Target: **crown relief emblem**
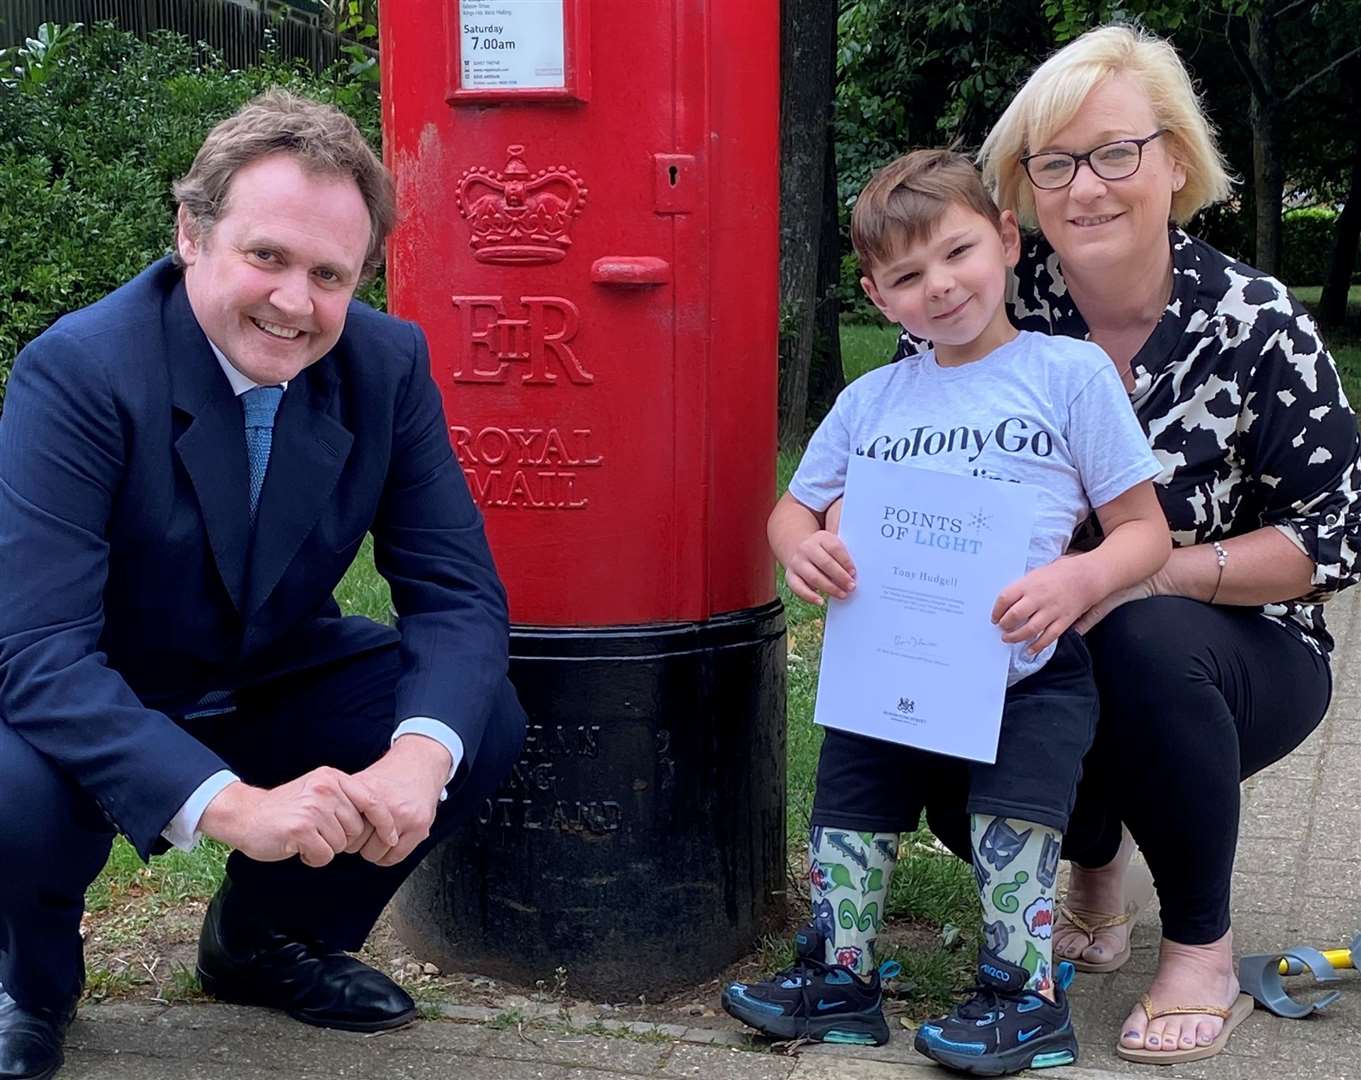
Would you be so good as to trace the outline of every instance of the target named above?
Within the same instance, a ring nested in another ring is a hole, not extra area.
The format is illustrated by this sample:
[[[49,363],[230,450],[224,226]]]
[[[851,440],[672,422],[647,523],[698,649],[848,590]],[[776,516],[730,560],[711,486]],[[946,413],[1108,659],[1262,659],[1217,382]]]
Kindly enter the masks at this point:
[[[572,244],[568,232],[574,218],[585,208],[587,189],[577,172],[560,164],[531,173],[524,160],[525,146],[516,143],[508,147],[508,163],[502,172],[479,165],[468,169],[461,176],[457,192],[457,206],[471,227],[470,247],[477,261],[504,264],[552,263],[562,259]]]

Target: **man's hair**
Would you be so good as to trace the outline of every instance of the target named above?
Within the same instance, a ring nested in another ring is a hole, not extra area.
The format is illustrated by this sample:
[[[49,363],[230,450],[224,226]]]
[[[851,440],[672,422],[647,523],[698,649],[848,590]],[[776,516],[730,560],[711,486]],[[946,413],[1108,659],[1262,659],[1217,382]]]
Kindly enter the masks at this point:
[[[1187,174],[1184,186],[1172,195],[1170,216],[1176,224],[1185,224],[1201,209],[1227,198],[1232,184],[1194,85],[1174,46],[1137,26],[1114,24],[1090,30],[1046,59],[1023,85],[983,143],[978,159],[986,181],[1002,207],[1013,211],[1027,229],[1036,226],[1033,194],[1019,159],[1045,146],[1051,137],[1071,121],[1090,92],[1101,82],[1116,75],[1127,75],[1143,88],[1152,106],[1156,129],[1167,129],[1161,141]]]
[[[904,249],[929,238],[951,206],[959,205],[982,215],[1000,230],[1000,211],[984,186],[978,172],[966,156],[949,149],[919,149],[898,158],[875,173],[858,197],[851,216],[851,240],[865,277]]]
[[[187,174],[172,187],[179,204],[188,214],[195,237],[207,236],[225,212],[230,184],[239,169],[270,155],[284,153],[293,156],[306,172],[320,176],[352,179],[361,193],[370,218],[370,236],[362,271],[366,276],[376,271],[383,261],[384,243],[396,220],[393,181],[352,120],[336,108],[274,87],[250,101],[233,115],[217,124],[208,134]]]

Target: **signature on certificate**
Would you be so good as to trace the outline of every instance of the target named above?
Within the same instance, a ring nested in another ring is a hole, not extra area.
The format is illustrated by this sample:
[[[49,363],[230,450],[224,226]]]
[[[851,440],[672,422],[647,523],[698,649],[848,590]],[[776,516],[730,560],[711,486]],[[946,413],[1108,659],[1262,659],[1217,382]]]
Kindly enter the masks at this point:
[[[934,648],[938,647],[938,642],[920,637],[916,635],[894,635],[894,647],[929,648]]]

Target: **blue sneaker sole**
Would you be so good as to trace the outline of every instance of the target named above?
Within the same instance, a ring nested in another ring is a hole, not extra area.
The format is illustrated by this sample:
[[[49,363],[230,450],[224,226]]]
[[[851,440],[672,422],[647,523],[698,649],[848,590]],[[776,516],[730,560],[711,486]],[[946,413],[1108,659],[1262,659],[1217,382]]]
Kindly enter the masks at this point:
[[[919,1053],[951,1069],[979,1076],[995,1076],[1008,1075],[1028,1069],[1036,1069],[1074,1064],[1078,1058],[1078,1045],[1074,1034],[1070,1028],[1035,1040],[1033,1044],[1016,1047],[1009,1051],[987,1054],[973,1054],[952,1050],[928,1039],[919,1031],[914,1041],[914,1047]]]
[[[725,988],[721,997],[722,1006],[726,1012],[748,1026],[769,1037],[786,1040],[803,1038],[821,1042],[856,1045],[884,1045],[890,1040],[889,1030],[881,1008],[829,1017],[791,1016],[787,1014],[761,1011],[735,998]]]

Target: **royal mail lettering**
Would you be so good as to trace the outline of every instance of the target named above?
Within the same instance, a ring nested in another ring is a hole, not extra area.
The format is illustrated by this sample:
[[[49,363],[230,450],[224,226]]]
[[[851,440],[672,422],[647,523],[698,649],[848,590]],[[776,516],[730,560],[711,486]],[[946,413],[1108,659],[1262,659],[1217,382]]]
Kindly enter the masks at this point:
[[[590,504],[586,492],[578,486],[578,469],[600,467],[604,458],[590,448],[591,429],[527,428],[489,426],[476,431],[453,424],[450,429],[454,450],[465,472],[471,493],[478,506],[537,509],[584,509]]]
[[[476,430],[457,425],[450,425],[451,442],[462,465],[565,466],[578,467],[602,465],[604,459],[590,447],[593,430],[585,428],[561,429],[556,427],[540,428],[502,428],[491,426]]]
[[[572,472],[542,470],[464,469],[473,499],[480,507],[494,507],[540,509],[585,509],[590,501],[577,491],[577,475]]]

